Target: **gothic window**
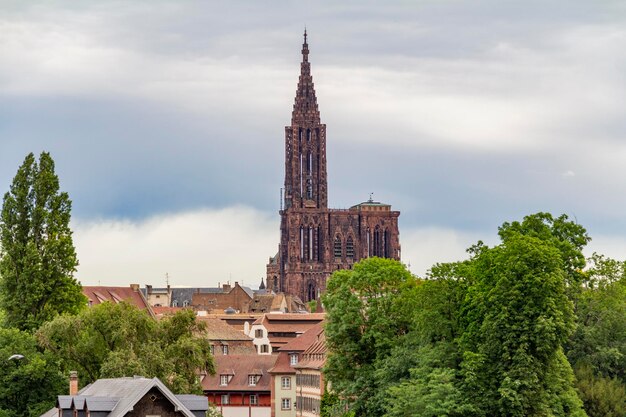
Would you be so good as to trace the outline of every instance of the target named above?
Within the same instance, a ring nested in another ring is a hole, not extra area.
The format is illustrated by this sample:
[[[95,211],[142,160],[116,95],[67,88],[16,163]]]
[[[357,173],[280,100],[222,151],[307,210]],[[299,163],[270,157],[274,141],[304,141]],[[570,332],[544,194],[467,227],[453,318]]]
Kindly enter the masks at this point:
[[[317,256],[317,261],[323,261],[323,246],[322,235],[322,231],[320,227],[318,227],[317,230],[317,251],[318,249]]]
[[[316,298],[316,290],[315,285],[313,282],[309,282],[307,289],[307,301],[315,300]]]
[[[304,239],[305,241],[304,230],[304,229],[301,225],[300,230],[300,254],[301,260],[304,260],[305,258],[305,244]]]
[[[274,292],[278,292],[278,277],[276,276],[274,276],[273,281],[273,288]]]
[[[354,257],[354,244],[352,236],[350,236],[347,238],[346,245],[346,257],[350,259],[353,259]]]
[[[310,141],[311,137],[311,133],[310,129],[307,129],[307,141]]]
[[[371,242],[370,231],[368,228],[366,231],[366,239],[367,239],[366,243],[367,251],[366,256],[369,257],[371,252]]]
[[[313,190],[312,183],[311,179],[307,179],[307,183],[306,188],[307,199],[312,199],[313,197]]]
[[[380,257],[382,255],[381,250],[381,234],[379,229],[377,225],[374,232],[373,247],[373,255],[376,256]]]
[[[341,259],[342,255],[342,244],[341,239],[339,235],[338,234],[335,238],[334,243],[334,255],[335,259]]]
[[[313,241],[314,236],[313,232],[314,232],[312,227],[309,227],[308,230],[308,236],[309,234],[308,242],[309,256],[309,260],[313,260],[313,246],[314,248]]]
[[[313,169],[312,170],[313,159],[310,151],[307,154],[307,173],[310,174],[311,174]]]

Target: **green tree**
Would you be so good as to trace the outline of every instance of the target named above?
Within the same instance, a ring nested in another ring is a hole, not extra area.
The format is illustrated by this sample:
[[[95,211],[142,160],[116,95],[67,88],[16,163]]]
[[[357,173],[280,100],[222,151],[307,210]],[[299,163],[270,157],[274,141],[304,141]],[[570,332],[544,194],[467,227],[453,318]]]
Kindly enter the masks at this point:
[[[54,169],[54,162],[48,153],[43,152],[37,162],[32,153],[28,155],[18,170],[9,191],[5,194],[0,219],[0,306],[5,312],[5,321],[9,326],[31,331],[36,329],[43,323],[64,312],[77,313],[87,302],[81,291],[81,285],[72,277],[78,263],[72,240],[72,233],[69,227],[71,204],[67,193],[59,191],[59,181]]]
[[[54,406],[57,395],[67,393],[68,386],[67,381],[60,372],[57,362],[51,355],[43,354],[38,351],[36,341],[32,335],[15,329],[0,329],[0,415],[17,417],[26,416],[38,416]],[[23,355],[23,359],[9,359],[12,355]]]
[[[143,311],[128,303],[113,304],[107,302],[85,310],[75,316],[64,315],[44,324],[35,334],[41,347],[60,358],[64,371],[68,372],[72,369],[78,370],[82,385],[103,377],[118,377],[136,375],[159,378],[176,393],[201,392],[197,377],[197,371],[214,373],[213,361],[210,352],[210,344],[205,336],[205,324],[196,321],[193,311],[185,310],[156,322]]]
[[[564,267],[560,248],[550,240],[509,231],[503,236],[503,244],[493,248],[481,248],[472,261],[474,284],[470,287],[463,310],[466,326],[461,339],[463,354],[462,370],[466,393],[486,416],[584,416],[582,404],[575,391],[573,372],[563,352],[562,348],[575,326],[572,303],[565,294],[568,269]]]
[[[386,387],[381,387],[376,378],[376,369],[385,358],[389,356],[396,343],[409,331],[415,307],[415,292],[417,281],[400,262],[379,258],[369,258],[354,265],[353,270],[343,270],[335,272],[328,281],[327,290],[322,300],[327,313],[326,341],[330,351],[325,370],[334,390],[341,398],[346,399],[348,407],[358,416],[372,416],[383,415],[383,405],[379,397],[383,395]]]
[[[616,378],[610,378],[595,374],[591,366],[586,364],[580,364],[576,367],[577,387],[583,401],[585,409],[589,417],[621,417],[626,416],[626,387],[621,381]]]

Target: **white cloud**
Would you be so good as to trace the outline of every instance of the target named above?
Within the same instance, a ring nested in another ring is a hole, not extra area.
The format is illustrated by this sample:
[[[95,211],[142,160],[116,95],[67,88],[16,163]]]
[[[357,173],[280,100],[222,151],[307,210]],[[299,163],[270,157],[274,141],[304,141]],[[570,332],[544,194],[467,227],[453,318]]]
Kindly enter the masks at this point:
[[[198,286],[216,286],[218,282],[235,281],[253,287],[257,286],[264,275],[268,257],[276,253],[279,237],[278,216],[266,214],[247,207],[231,207],[219,210],[202,210],[158,216],[136,222],[127,220],[77,221],[73,223],[75,244],[80,263],[76,277],[85,285],[127,285],[131,283],[165,285],[165,274],[169,273],[171,285]]]

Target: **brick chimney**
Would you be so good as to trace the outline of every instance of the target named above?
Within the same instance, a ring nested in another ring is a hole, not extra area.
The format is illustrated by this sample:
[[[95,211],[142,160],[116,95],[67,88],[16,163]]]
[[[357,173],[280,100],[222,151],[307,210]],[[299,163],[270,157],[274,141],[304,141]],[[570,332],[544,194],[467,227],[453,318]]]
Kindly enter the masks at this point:
[[[70,371],[69,394],[71,396],[77,395],[78,391],[78,378],[77,371]]]

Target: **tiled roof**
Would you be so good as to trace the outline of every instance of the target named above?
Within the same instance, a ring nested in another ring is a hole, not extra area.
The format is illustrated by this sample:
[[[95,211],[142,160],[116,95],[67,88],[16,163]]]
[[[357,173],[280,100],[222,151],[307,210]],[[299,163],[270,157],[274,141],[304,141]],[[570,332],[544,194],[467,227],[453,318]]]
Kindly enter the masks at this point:
[[[197,320],[206,324],[207,328],[208,339],[211,340],[234,341],[251,341],[252,339],[241,331],[229,325],[221,319],[214,317],[201,316],[196,318]]]
[[[277,359],[274,366],[269,370],[270,373],[277,374],[296,374],[295,370],[290,363],[290,358],[288,353],[282,351],[277,354]]]
[[[300,336],[292,340],[288,343],[280,347],[280,351],[291,352],[302,352],[309,348],[313,344],[320,338],[320,335],[324,333],[323,325],[323,321],[314,326],[309,329]]]
[[[108,301],[108,302],[119,303],[123,301],[126,301],[134,305],[140,309],[147,310],[150,315],[154,317],[154,313],[151,307],[141,292],[138,288],[136,290],[130,286],[126,287],[100,286],[83,286],[82,289],[83,293],[88,299],[89,305],[96,305]]]
[[[179,311],[183,309],[183,307],[177,307],[157,306],[153,306],[152,309],[156,316],[159,319],[165,316],[176,314]]]
[[[202,387],[205,392],[262,391],[271,391],[271,376],[268,371],[273,367],[277,359],[277,355],[254,355],[222,355],[214,357],[216,371],[215,375],[207,375],[202,382]],[[232,378],[228,384],[224,386],[220,386],[220,375],[232,375]],[[260,375],[255,385],[251,387],[248,383],[248,375]]]
[[[326,362],[327,352],[325,341],[325,335],[322,327],[322,331],[318,335],[317,339],[300,355],[300,361],[294,367],[298,369],[308,369],[321,370]]]

